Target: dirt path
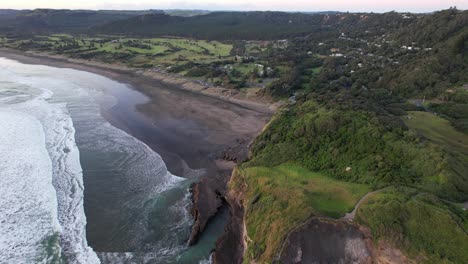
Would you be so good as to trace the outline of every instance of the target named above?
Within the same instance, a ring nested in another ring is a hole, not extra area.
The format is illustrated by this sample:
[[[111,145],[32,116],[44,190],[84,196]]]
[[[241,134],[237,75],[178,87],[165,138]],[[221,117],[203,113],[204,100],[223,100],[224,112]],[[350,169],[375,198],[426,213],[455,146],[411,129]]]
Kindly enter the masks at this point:
[[[352,211],[352,212],[345,214],[345,215],[342,219],[350,221],[353,221],[355,217],[356,213],[358,209],[367,199],[369,197],[374,194],[381,192],[381,191],[385,189],[382,189],[378,190],[371,192],[368,193],[359,200]]]

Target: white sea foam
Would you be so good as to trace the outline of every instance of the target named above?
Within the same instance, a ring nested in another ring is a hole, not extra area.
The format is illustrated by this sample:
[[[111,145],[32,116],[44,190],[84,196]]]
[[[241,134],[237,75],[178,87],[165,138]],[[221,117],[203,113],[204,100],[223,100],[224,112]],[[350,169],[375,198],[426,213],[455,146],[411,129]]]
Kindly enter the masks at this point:
[[[2,220],[10,224],[0,225],[0,259],[6,263],[25,263],[59,261],[63,256],[71,263],[91,264],[100,262],[97,256],[87,244],[85,231],[86,221],[83,205],[83,181],[78,149],[75,145],[73,124],[64,104],[47,102],[54,95],[50,90],[33,87],[11,80],[17,75],[9,73],[3,69],[0,74],[4,83],[0,84],[1,134],[0,143],[1,149],[0,153],[1,175],[0,181],[2,209],[0,213]],[[3,205],[9,206],[12,210],[3,210]]]
[[[55,225],[48,233],[49,237],[53,234],[57,234],[59,238],[59,244],[62,250],[57,255],[63,254],[71,263],[99,263],[97,256],[88,246],[85,233],[86,219],[84,215],[83,200],[83,182],[78,150],[74,141],[74,130],[72,122],[63,104],[52,104],[45,101],[53,95],[49,90],[43,90],[35,99],[14,104],[10,104],[8,108],[14,111],[3,110],[2,119],[13,122],[8,127],[11,131],[22,130],[27,134],[18,133],[14,136],[7,132],[0,142],[7,152],[15,149],[16,141],[24,140],[33,135],[40,138],[43,142],[45,153],[44,157],[48,160],[49,171],[40,173],[33,169],[29,170],[29,176],[42,183],[38,186],[35,181],[31,181],[26,177],[20,176],[25,173],[21,171],[14,172],[17,165],[4,174],[13,177],[18,183],[25,187],[30,185],[36,193],[43,193],[48,195],[43,201],[37,201],[32,194],[30,199],[32,203],[48,204],[53,216],[49,221]],[[15,119],[26,120],[23,118],[28,116],[30,120],[35,120],[35,124],[39,124],[40,132],[22,127],[22,123],[18,122],[16,128],[13,124]],[[33,163],[37,159],[28,157],[28,150],[32,146],[28,146],[20,154],[24,158],[18,159],[20,164],[24,164],[26,159]],[[38,224],[48,226],[42,221],[38,221],[34,218],[24,218],[22,223],[31,226]],[[10,155],[2,155],[2,162],[9,164],[16,161]],[[38,250],[45,247],[44,242],[38,243],[32,239]],[[16,203],[21,204],[28,197],[15,197]],[[9,192],[12,188],[2,184],[2,190]],[[13,228],[22,234],[23,231],[20,224]],[[15,245],[14,241],[10,241],[10,245]],[[20,243],[15,247],[22,248]],[[10,145],[3,144],[8,141]],[[32,228],[31,232],[37,230]],[[47,238],[42,236],[43,240]]]
[[[44,133],[40,122],[32,116],[19,112],[0,109],[0,184],[1,188],[0,195],[1,208],[0,213],[0,263],[46,263],[48,255],[44,255],[44,243],[56,233],[61,231],[57,216],[57,200],[52,183],[52,170],[51,161],[47,153]]]
[[[121,191],[126,194],[132,194],[132,199],[118,204],[117,210],[126,210],[125,206],[144,206],[147,200],[183,180],[169,173],[161,157],[142,142],[109,124],[100,114],[99,105],[92,98],[100,98],[103,89],[120,85],[104,77],[84,72],[33,65],[26,65],[9,60],[0,58],[0,108],[3,113],[0,117],[0,155],[0,221],[0,263],[25,263],[38,262],[44,251],[44,242],[50,243],[58,256],[63,255],[71,263],[99,263],[97,256],[87,244],[86,235],[86,219],[83,206],[83,178],[78,149],[75,142],[75,128],[72,123],[77,123],[81,132],[76,140],[80,142],[80,151],[99,153],[107,158],[106,166],[123,171],[127,183]],[[135,233],[128,240],[137,239],[145,233],[141,223],[132,222]],[[128,259],[133,253],[116,254],[123,260]],[[183,221],[190,222],[185,209]],[[54,243],[54,235],[58,235],[60,243]],[[25,146],[20,145],[22,141],[29,140]],[[4,204],[10,206],[8,210],[3,210]],[[24,169],[38,167],[33,170]]]

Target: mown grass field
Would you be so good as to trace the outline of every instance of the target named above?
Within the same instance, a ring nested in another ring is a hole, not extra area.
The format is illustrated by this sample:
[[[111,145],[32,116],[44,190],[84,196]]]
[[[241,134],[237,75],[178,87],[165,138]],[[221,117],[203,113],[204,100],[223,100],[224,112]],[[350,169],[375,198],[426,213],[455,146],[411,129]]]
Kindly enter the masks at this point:
[[[417,259],[419,263],[465,263],[468,258],[468,251],[463,249],[468,249],[468,236],[466,227],[468,222],[468,212],[462,210],[458,205],[441,201],[437,197],[409,188],[401,187],[397,188],[390,188],[369,197],[358,210],[356,218],[358,222],[371,228],[374,238],[387,240],[395,246],[401,249],[413,259]]]
[[[113,53],[134,53],[138,55],[151,56],[146,59],[145,63],[166,63],[173,62],[177,60],[183,61],[200,62],[198,63],[220,60],[230,56],[232,45],[216,41],[170,38],[125,38],[106,36],[100,37],[79,37],[61,34],[46,36],[38,36],[33,40],[35,44],[42,45],[52,51],[61,46],[73,43],[79,45],[68,51],[73,51],[73,53],[86,52],[100,52],[98,51]],[[29,40],[19,40],[8,43],[12,46],[19,45],[19,44],[29,42]],[[129,45],[129,41],[147,46],[150,48],[142,48]],[[6,43],[7,39],[2,36],[0,43]]]
[[[248,186],[246,205],[246,222],[248,235],[252,242],[249,246],[248,257],[265,261],[272,258],[275,253],[277,253],[282,241],[289,231],[312,215],[319,215],[337,218],[352,210],[354,206],[360,198],[370,191],[370,187],[366,185],[344,182],[329,177],[317,172],[313,172],[293,164],[283,164],[272,168],[262,167],[256,167],[240,168],[238,172],[243,175]]]
[[[266,65],[264,61],[259,60],[258,53],[249,54],[244,52],[242,56],[234,52],[234,43],[211,40],[206,40],[183,38],[130,38],[114,36],[96,36],[92,37],[61,34],[45,35],[28,38],[17,37],[11,39],[0,35],[0,45],[15,49],[44,52],[61,55],[78,59],[82,59],[107,63],[113,63],[124,64],[131,67],[147,69],[151,68],[176,73],[227,88],[236,89],[261,87],[278,77],[276,71],[281,73],[281,69],[270,69],[259,67],[258,64]],[[248,46],[252,48],[259,45],[252,41]]]

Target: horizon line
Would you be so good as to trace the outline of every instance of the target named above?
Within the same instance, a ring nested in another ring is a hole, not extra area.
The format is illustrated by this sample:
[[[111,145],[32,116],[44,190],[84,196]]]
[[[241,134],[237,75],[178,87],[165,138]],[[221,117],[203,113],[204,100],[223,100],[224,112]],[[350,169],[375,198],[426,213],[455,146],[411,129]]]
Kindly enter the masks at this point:
[[[399,13],[424,14],[428,14],[442,11],[449,10],[454,8],[459,11],[467,11],[468,9],[459,9],[455,6],[444,9],[439,9],[431,11],[423,11],[419,12],[409,11],[400,11],[396,10],[382,11],[351,11],[329,10],[256,10],[254,9],[250,10],[228,9],[201,9],[193,8],[195,9],[185,8],[177,8],[159,9],[155,8],[141,9],[104,9],[70,8],[52,8],[42,7],[18,9],[16,8],[0,8],[0,10],[30,11],[37,10],[59,10],[82,11],[143,11],[197,11],[220,12],[273,12],[296,13],[328,13],[326,12],[335,13],[377,13],[381,14],[394,12]]]

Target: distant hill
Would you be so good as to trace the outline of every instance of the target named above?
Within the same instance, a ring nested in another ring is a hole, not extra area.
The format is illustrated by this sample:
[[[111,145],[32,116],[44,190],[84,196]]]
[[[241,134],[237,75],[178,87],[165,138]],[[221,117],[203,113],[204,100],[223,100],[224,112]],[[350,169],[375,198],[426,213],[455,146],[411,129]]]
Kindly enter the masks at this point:
[[[80,33],[84,32],[93,26],[109,23],[113,21],[131,18],[132,17],[152,13],[162,13],[162,11],[155,10],[139,11],[123,11],[103,10],[99,11],[81,10],[62,10],[40,9],[34,10],[0,10],[0,32],[7,33],[30,33],[34,34],[53,33]]]
[[[357,31],[364,31],[368,29],[386,30],[410,23],[397,13],[377,14],[367,14],[323,13],[317,14],[274,12],[214,12],[208,14],[189,17],[175,17],[164,14],[149,14],[111,22],[93,27],[90,31],[91,33],[121,35],[146,36],[174,36],[223,40],[248,39],[281,39],[312,34],[332,34],[336,35],[342,30],[347,29]]]
[[[163,10],[164,13],[169,15],[173,16],[190,17],[199,15],[203,15],[211,13],[213,11],[205,10],[195,10],[177,9],[170,9],[168,10]]]
[[[312,28],[320,24],[322,18],[318,16],[313,16],[305,14],[276,12],[215,12],[209,14],[190,17],[176,17],[163,14],[150,14],[112,22],[101,26],[97,26],[92,29],[93,33],[146,36],[178,36],[211,39],[258,39],[285,38],[294,35],[304,34],[313,30]]]
[[[377,31],[385,31],[403,26],[411,22],[397,13],[375,14],[353,14],[330,11],[326,12],[303,13],[281,12],[211,12],[204,10],[160,10],[124,11],[102,10],[98,11],[82,10],[65,10],[38,9],[34,10],[0,10],[0,33],[7,34],[41,34],[58,33],[122,35],[140,37],[148,37],[171,36],[223,40],[260,40],[283,39],[314,34],[318,36],[337,36],[344,30],[360,33],[370,29]]]

